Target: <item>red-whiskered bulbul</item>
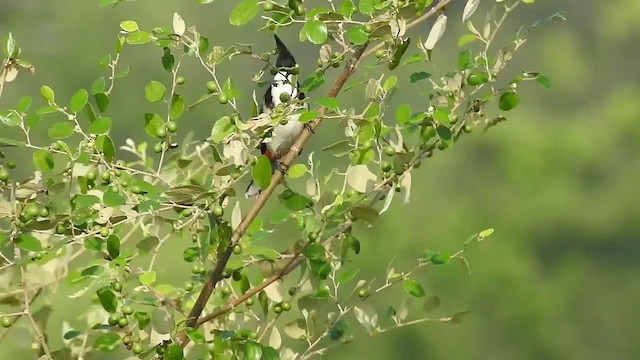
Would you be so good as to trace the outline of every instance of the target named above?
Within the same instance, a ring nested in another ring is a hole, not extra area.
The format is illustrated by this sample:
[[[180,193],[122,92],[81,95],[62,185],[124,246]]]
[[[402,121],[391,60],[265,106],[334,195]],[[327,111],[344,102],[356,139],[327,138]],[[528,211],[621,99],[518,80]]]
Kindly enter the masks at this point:
[[[276,72],[272,81],[265,93],[260,109],[261,113],[270,114],[278,105],[282,103],[281,96],[284,93],[288,93],[290,99],[305,100],[305,94],[298,90],[300,84],[296,80],[294,85],[294,77],[293,70],[296,66],[296,61],[294,57],[277,35],[274,35],[278,53],[276,64]],[[260,143],[259,147],[261,154],[268,158],[271,162],[272,174],[279,165],[278,160],[287,153],[300,135],[304,128],[304,124],[298,121],[300,114],[291,114],[283,124],[279,124],[273,127],[270,137],[270,141]],[[258,185],[251,181],[245,193],[246,198],[257,196],[261,191]],[[308,103],[302,103],[296,106],[307,109]]]

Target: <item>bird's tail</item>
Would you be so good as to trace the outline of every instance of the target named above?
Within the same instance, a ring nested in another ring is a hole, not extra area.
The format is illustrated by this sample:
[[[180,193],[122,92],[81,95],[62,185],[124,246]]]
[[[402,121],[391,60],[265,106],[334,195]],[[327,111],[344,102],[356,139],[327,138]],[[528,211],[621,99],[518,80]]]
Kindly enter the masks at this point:
[[[250,198],[255,197],[260,194],[261,190],[259,186],[252,180],[247,188],[245,192],[245,198]]]

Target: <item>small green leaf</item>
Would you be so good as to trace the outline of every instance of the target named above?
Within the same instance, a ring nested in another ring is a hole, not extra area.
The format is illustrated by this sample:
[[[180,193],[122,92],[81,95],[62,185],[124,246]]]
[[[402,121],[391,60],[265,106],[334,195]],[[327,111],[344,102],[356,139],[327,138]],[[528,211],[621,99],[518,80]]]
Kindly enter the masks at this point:
[[[203,344],[205,341],[204,335],[197,329],[196,329],[188,327],[184,329],[186,334],[194,343],[199,344]]]
[[[431,75],[432,74],[422,71],[421,72],[417,72],[410,75],[410,82],[413,83],[426,79],[428,79]]]
[[[320,116],[320,114],[316,111],[309,111],[302,113],[299,118],[298,121],[302,123],[307,123],[314,120]]]
[[[435,265],[443,265],[448,263],[450,259],[450,256],[446,253],[437,253],[432,256],[431,255],[430,261]]]
[[[112,122],[110,118],[106,117],[99,117],[90,124],[89,128],[89,132],[92,134],[101,134],[105,133],[109,131],[112,125]]]
[[[142,273],[138,276],[139,282],[147,286],[151,286],[156,280],[156,272],[154,271],[147,271]]]
[[[184,110],[185,105],[184,100],[179,94],[174,94],[171,101],[171,105],[170,118],[172,120],[179,118],[182,114]]]
[[[149,136],[153,137],[157,137],[158,131],[159,129],[163,129],[165,125],[163,119],[158,115],[154,113],[145,113],[145,130]],[[214,127],[215,129],[215,124]]]
[[[272,169],[270,160],[265,156],[259,156],[252,170],[252,175],[253,181],[261,188],[259,189],[265,190],[269,186],[271,181]]]
[[[108,108],[110,101],[109,96],[105,93],[99,92],[94,95],[94,98],[100,112],[104,113]]]
[[[117,309],[118,301],[117,303],[117,298],[113,291],[108,287],[103,287],[97,291],[97,295],[103,308],[110,313],[115,313]]]
[[[179,345],[181,344],[172,344],[168,346],[166,351],[164,357],[165,360],[180,360],[184,359],[183,350],[182,346]]]
[[[241,26],[246,24],[257,15],[259,3],[258,0],[243,0],[233,9],[229,17],[229,22],[233,25],[237,26]]]
[[[49,103],[54,102],[55,96],[54,92],[49,86],[45,85],[43,85],[40,90],[41,92],[42,97]]]
[[[104,77],[100,77],[93,82],[91,86],[91,93],[95,95],[95,94],[103,92],[105,87],[105,79]]]
[[[395,114],[396,120],[399,125],[404,125],[411,121],[412,116],[412,112],[411,107],[407,104],[402,104],[396,108],[396,110]]]
[[[17,111],[21,113],[26,113],[30,107],[32,102],[32,98],[29,96],[24,96],[19,100],[17,108]]]
[[[368,42],[369,38],[369,33],[364,25],[357,25],[350,27],[347,31],[347,36],[350,42],[356,45],[362,45]]]
[[[288,177],[292,179],[301,177],[305,174],[307,170],[306,165],[302,164],[296,164],[292,166],[291,166],[287,172]]]
[[[406,51],[410,43],[411,38],[407,38],[407,39],[397,46],[392,58],[392,59],[389,63],[388,68],[389,70],[393,70],[399,66],[400,62]]]
[[[358,8],[360,13],[364,15],[372,15],[375,10],[374,6],[378,4],[380,0],[360,0],[359,2],[359,6]]]
[[[137,22],[131,20],[127,20],[120,23],[120,28],[125,31],[128,32],[134,32],[139,30],[139,26],[138,26]]]
[[[48,130],[48,134],[50,138],[55,139],[64,139],[74,134],[75,126],[71,122],[67,121],[62,122],[58,122],[53,124]]]
[[[323,260],[311,260],[309,261],[311,272],[318,279],[323,280],[327,278],[331,272],[332,269],[330,264],[327,262]]]
[[[15,245],[19,248],[27,251],[38,252],[42,250],[42,245],[39,240],[32,235],[28,233],[21,233],[15,240]]]
[[[543,75],[538,75],[535,80],[536,80],[537,83],[548,89],[551,88],[551,83],[550,79]]]
[[[457,45],[458,47],[462,47],[470,43],[475,41],[477,39],[476,35],[472,34],[465,34],[458,39]]]
[[[425,292],[423,288],[419,283],[412,279],[405,279],[403,283],[403,286],[406,292],[411,295],[415,297],[421,297],[425,296]]]
[[[109,254],[112,259],[116,259],[120,254],[120,238],[116,235],[110,235],[107,239],[106,244],[107,242],[107,249]]]
[[[244,359],[249,360],[259,360],[261,359],[263,354],[263,350],[261,345],[253,341],[248,341],[245,344],[244,354],[245,353]]]
[[[107,190],[103,195],[103,201],[106,206],[111,207],[116,207],[125,204],[126,200],[125,196],[121,194],[118,192],[114,192],[110,190]]]
[[[166,90],[165,86],[161,83],[157,81],[152,81],[145,86],[145,97],[148,101],[152,102],[156,102],[160,101],[164,97]]]
[[[507,91],[500,96],[499,101],[499,109],[503,111],[509,111],[513,109],[519,105],[520,99],[519,95],[514,91]]]
[[[321,98],[317,100],[316,99],[315,103],[321,106],[323,106],[329,109],[338,109],[339,107],[339,102],[337,99],[333,98]]]
[[[313,204],[312,200],[302,195],[294,193],[293,196],[289,197],[286,199],[281,195],[279,195],[279,199],[285,206],[288,210],[293,211],[299,211],[305,209]]]
[[[319,20],[311,20],[306,22],[302,30],[305,34],[307,39],[311,42],[318,45],[323,43],[327,40],[328,36],[328,30],[326,25],[323,21]]]
[[[432,296],[428,298],[427,298],[423,306],[424,310],[427,312],[433,311],[439,307],[441,302],[440,298],[436,296]]]
[[[103,154],[106,161],[111,162],[115,159],[115,148],[114,144],[112,140],[109,136],[103,134],[98,136],[96,140],[96,148]]]
[[[230,77],[225,82],[222,87],[222,92],[227,96],[229,100],[235,99],[240,96],[240,92],[234,85]]]
[[[148,325],[151,319],[150,314],[146,312],[135,312],[134,317],[138,324],[138,329],[142,330]]]
[[[441,142],[448,147],[452,145],[453,141],[453,137],[451,131],[448,127],[440,125],[442,126],[436,126],[436,132]]]
[[[365,206],[358,206],[354,208],[353,208],[351,212],[352,215],[357,219],[361,219],[366,221],[370,223],[373,223],[379,216],[379,214],[377,210],[371,207]]]
[[[99,335],[95,340],[93,344],[93,348],[99,351],[104,352],[109,352],[113,351],[122,344],[121,339],[119,334],[115,332],[107,332]]]
[[[80,89],[73,95],[70,101],[69,111],[76,113],[82,110],[86,104],[88,100],[88,94],[86,90],[84,89]]]
[[[151,41],[153,36],[149,33],[144,31],[137,31],[132,33],[127,36],[127,43],[132,44],[144,44]]]
[[[43,172],[51,171],[54,167],[54,160],[51,154],[46,150],[36,150],[33,154],[33,162],[37,169]]]
[[[392,75],[386,79],[383,85],[383,89],[388,92],[388,91],[392,89],[396,86],[398,81],[397,77],[398,76]]]

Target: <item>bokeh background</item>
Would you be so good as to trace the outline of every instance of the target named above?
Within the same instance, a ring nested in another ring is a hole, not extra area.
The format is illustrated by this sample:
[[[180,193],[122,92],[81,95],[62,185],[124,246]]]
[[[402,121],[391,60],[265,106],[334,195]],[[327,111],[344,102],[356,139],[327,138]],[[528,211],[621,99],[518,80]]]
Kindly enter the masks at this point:
[[[408,270],[415,262],[416,254],[426,248],[455,252],[469,235],[487,228],[496,228],[490,240],[469,252],[472,274],[456,264],[420,272],[417,278],[430,294],[442,298],[441,314],[467,309],[472,311],[461,325],[426,324],[402,329],[376,337],[360,339],[328,354],[329,359],[584,359],[640,359],[640,220],[640,197],[635,195],[640,179],[640,74],[638,67],[640,32],[640,2],[633,0],[587,1],[537,1],[516,11],[506,25],[505,35],[511,34],[518,25],[527,25],[561,10],[569,21],[552,23],[536,31],[511,65],[511,71],[532,70],[548,75],[554,85],[550,91],[531,83],[522,86],[522,105],[511,113],[508,121],[482,135],[468,136],[451,150],[436,155],[415,172],[410,204],[395,203],[371,231],[359,230],[364,252],[354,264],[373,276],[382,277],[388,262],[394,257],[396,270]],[[106,73],[98,65],[99,58],[111,52],[120,21],[134,19],[145,29],[170,25],[174,10],[208,37],[212,45],[228,46],[234,42],[255,43],[261,51],[273,48],[268,31],[257,32],[259,20],[242,29],[230,26],[226,18],[236,1],[216,1],[210,6],[197,5],[195,1],[140,0],[114,8],[99,8],[96,0],[36,1],[0,1],[0,35],[11,31],[37,69],[36,75],[22,74],[4,89],[0,108],[11,108],[23,94],[38,98],[41,84],[52,85],[59,99],[68,99],[78,88],[88,88],[95,79]],[[117,83],[109,113],[115,124],[115,139],[121,144],[126,137],[144,137],[142,114],[154,108],[144,100],[143,87],[150,79],[169,81],[160,63],[161,50],[151,46],[127,47],[121,64],[132,67],[130,75]],[[437,68],[424,68],[430,72],[441,72],[455,65],[456,39],[465,30],[459,21],[464,1],[451,5],[449,28],[435,56]],[[180,119],[181,131],[209,132],[212,122],[226,110],[212,100]],[[233,64],[225,63],[220,72],[241,79],[242,101],[249,105],[252,72],[260,65],[239,57]],[[317,46],[296,42],[298,28],[280,32],[305,70],[314,68]],[[182,94],[191,102],[203,94],[207,74],[190,60],[184,70],[187,81]],[[68,301],[58,304],[46,330],[54,337],[63,318],[73,318],[75,303]],[[323,125],[307,148],[319,148],[337,138],[338,125]],[[420,105],[419,85],[402,83],[399,96]],[[0,357],[9,359],[22,354],[11,337],[0,345]],[[166,276],[170,277],[176,268],[188,270],[181,260],[166,256]],[[343,96],[344,102],[361,103],[361,96],[355,89]],[[6,152],[26,162],[21,171],[29,172],[27,153]],[[492,1],[485,1],[476,14],[477,23]],[[395,302],[397,288],[386,293],[386,302]],[[413,31],[425,37],[431,22]],[[2,126],[2,137],[14,134]],[[399,74],[414,72],[416,66]],[[316,151],[319,159],[328,157]]]

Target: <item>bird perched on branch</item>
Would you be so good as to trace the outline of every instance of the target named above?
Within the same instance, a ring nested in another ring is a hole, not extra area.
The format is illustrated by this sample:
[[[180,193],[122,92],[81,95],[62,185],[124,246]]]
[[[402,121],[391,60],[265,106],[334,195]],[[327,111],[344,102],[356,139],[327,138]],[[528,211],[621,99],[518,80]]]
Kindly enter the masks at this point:
[[[260,109],[260,113],[270,114],[275,111],[281,110],[283,106],[291,102],[298,108],[308,109],[308,104],[299,102],[305,99],[305,94],[299,90],[299,84],[297,80],[298,66],[294,57],[277,35],[274,35],[278,53],[273,80],[265,92]],[[300,112],[289,115],[271,130],[271,134],[261,141],[259,147],[261,154],[268,158],[271,162],[272,173],[277,168],[284,172],[278,160],[289,151],[304,128],[304,124],[298,121]],[[260,192],[260,187],[252,181],[249,185],[245,193],[246,198],[257,196]],[[291,101],[295,99],[300,101]]]

